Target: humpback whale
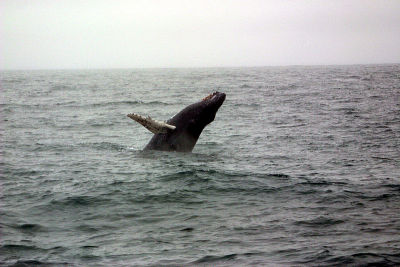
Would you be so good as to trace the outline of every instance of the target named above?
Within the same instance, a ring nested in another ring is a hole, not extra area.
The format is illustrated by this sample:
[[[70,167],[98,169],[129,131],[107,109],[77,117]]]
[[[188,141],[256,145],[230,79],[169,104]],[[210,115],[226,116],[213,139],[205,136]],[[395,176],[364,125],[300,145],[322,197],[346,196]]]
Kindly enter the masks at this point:
[[[213,121],[219,108],[223,103],[226,97],[225,93],[215,92],[199,101],[186,107],[166,122],[155,120],[150,117],[145,117],[135,113],[131,113],[127,115],[129,117],[142,125],[154,134],[152,138],[143,150],[157,150],[168,151],[191,152],[204,128]]]

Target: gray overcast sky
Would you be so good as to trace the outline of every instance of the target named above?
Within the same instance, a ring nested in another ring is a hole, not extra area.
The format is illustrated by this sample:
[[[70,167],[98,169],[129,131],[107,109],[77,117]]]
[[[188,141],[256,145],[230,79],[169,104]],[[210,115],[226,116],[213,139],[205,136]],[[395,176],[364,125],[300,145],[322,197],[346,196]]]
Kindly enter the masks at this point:
[[[362,0],[298,0],[294,1],[284,0],[269,1],[245,0],[240,1],[230,0],[164,0],[123,1],[117,0],[38,0],[34,1],[8,0],[0,0],[0,69],[104,68],[158,67],[257,66],[286,65],[385,63],[400,63],[400,0],[382,0],[378,1]]]

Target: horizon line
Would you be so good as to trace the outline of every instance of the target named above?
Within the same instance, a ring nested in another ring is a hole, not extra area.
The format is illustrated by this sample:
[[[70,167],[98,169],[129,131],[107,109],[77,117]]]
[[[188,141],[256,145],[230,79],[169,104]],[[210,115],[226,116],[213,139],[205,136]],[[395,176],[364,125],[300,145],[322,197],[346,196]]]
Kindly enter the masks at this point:
[[[279,67],[318,67],[351,66],[362,66],[395,65],[399,65],[400,62],[388,62],[384,63],[357,63],[323,64],[291,64],[253,65],[241,65],[233,66],[235,65],[219,66],[164,66],[152,67],[148,66],[136,67],[71,67],[49,68],[0,68],[0,72],[5,71],[48,71],[55,70],[53,71],[62,70],[118,70],[141,69],[208,69],[237,68],[265,68],[272,67],[270,68]]]

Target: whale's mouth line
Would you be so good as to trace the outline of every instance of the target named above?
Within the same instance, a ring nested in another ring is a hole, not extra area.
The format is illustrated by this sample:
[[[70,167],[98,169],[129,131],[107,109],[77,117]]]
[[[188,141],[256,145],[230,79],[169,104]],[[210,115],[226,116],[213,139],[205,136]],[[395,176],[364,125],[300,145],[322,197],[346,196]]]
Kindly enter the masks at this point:
[[[218,92],[213,92],[213,93],[203,98],[202,101],[205,101],[211,99],[216,95],[217,95]]]

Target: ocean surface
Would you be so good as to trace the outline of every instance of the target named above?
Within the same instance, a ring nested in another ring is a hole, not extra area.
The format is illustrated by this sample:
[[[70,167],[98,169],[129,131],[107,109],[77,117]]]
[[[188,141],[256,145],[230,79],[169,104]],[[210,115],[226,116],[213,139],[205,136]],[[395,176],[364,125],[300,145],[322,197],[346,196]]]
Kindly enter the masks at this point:
[[[310,66],[241,68],[159,69],[15,71],[1,71],[0,76],[1,96],[0,141],[1,152],[0,203],[0,266],[351,266],[400,266],[400,65],[359,65],[354,66]],[[134,112],[165,121],[186,106],[199,100],[216,90],[225,92],[227,96],[214,121],[205,128],[192,153],[141,151],[153,135],[125,115]]]

